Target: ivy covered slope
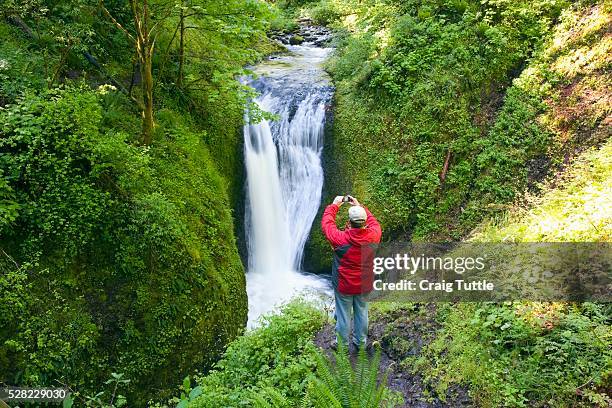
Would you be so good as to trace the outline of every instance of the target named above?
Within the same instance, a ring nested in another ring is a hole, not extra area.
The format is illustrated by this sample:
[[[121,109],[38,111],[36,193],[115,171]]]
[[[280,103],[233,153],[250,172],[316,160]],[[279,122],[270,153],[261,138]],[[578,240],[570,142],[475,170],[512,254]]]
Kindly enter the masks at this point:
[[[535,193],[545,176],[564,166],[578,152],[586,147],[599,144],[609,135],[610,41],[605,34],[610,28],[610,11],[603,1],[570,2],[559,0],[525,1],[448,1],[427,0],[355,3],[347,1],[321,2],[318,8],[326,7],[339,34],[338,49],[327,65],[337,87],[333,122],[334,140],[326,154],[339,162],[340,171],[351,178],[346,188],[367,203],[380,218],[388,239],[457,240],[464,236],[482,220],[498,213],[527,189]],[[314,270],[327,265],[325,244],[316,239],[309,246]]]
[[[177,8],[174,2],[150,2],[155,11],[147,23],[157,39],[149,62],[135,51],[133,13],[143,13],[141,1],[134,11],[127,2],[93,3],[75,1],[7,2],[0,12],[0,328],[0,383],[57,387],[58,381],[90,395],[105,389],[104,382],[114,371],[131,380],[126,392],[133,406],[142,406],[147,399],[162,397],[188,373],[205,368],[218,358],[227,343],[241,333],[246,321],[247,305],[243,267],[236,247],[231,196],[240,184],[240,131],[247,92],[235,79],[243,67],[271,49],[265,35],[268,7],[259,2],[190,2],[189,7]],[[145,76],[152,73],[153,128],[147,128],[147,90]]]

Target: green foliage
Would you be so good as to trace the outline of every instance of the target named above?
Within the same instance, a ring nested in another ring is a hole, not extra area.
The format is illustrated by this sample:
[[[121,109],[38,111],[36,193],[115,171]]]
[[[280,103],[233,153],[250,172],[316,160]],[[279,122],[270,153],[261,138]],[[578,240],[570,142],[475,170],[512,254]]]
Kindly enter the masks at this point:
[[[189,376],[183,380],[181,396],[176,408],[184,408],[189,407],[189,404],[195,400],[199,396],[202,394],[203,390],[201,386],[197,386],[193,388],[191,386],[191,380]]]
[[[132,380],[125,393],[135,405],[152,396],[149,390],[156,387],[162,397],[167,387],[193,368],[211,364],[227,342],[240,333],[247,317],[243,269],[237,254],[225,184],[200,137],[184,120],[171,123],[160,115],[158,142],[154,148],[133,147],[125,133],[102,128],[104,106],[109,99],[82,87],[27,95],[1,112],[0,169],[19,211],[8,229],[4,227],[1,287],[15,287],[1,292],[2,302],[9,310],[1,317],[7,320],[0,338],[1,381],[26,385],[52,385],[59,379],[89,396],[113,370],[121,372]]]
[[[284,9],[278,6],[278,4],[274,4],[271,8],[272,13],[272,17],[270,21],[270,25],[269,29],[271,32],[288,33],[294,32],[298,29],[299,25],[296,21],[294,13],[290,10]]]
[[[3,176],[2,172],[0,172],[0,234],[2,234],[4,229],[17,219],[18,213],[20,206],[15,200],[15,195],[13,190],[6,179]]]
[[[461,383],[469,386],[472,394],[483,407],[505,406],[606,407],[611,403],[606,392],[610,379],[612,357],[608,346],[612,335],[610,323],[611,310],[609,304],[573,304],[563,303],[511,302],[503,304],[461,304],[443,308],[438,317],[443,329],[413,366],[411,362],[404,363],[425,375],[441,396],[451,384]],[[605,202],[610,201],[604,185],[610,179],[612,143],[608,142],[600,148],[587,150],[544,195],[530,202],[531,208],[516,208],[513,212],[481,226],[471,239],[483,242],[499,241],[536,242],[609,241],[609,233],[604,226],[610,224],[610,215]]]
[[[505,81],[508,74],[520,61],[528,57],[528,50],[537,45],[522,38],[522,31],[533,29],[533,20],[543,16],[544,9],[525,4],[504,10],[499,19],[492,18],[493,10],[477,13],[470,7],[455,4],[459,11],[441,3],[424,3],[419,7],[404,7],[405,13],[362,34],[352,35],[340,46],[338,55],[331,62],[329,67],[336,80],[340,81],[340,92],[347,95],[339,96],[335,129],[339,136],[356,131],[345,123],[344,112],[354,121],[373,124],[363,129],[361,138],[351,136],[352,140],[366,140],[362,143],[346,140],[349,157],[371,145],[377,151],[362,177],[371,180],[368,195],[383,211],[383,220],[397,233],[400,226],[414,230],[416,236],[423,237],[441,229],[446,215],[467,201],[476,199],[475,207],[482,208],[481,193],[471,195],[470,187],[483,168],[475,168],[473,157],[485,148],[495,151],[502,160],[514,159],[504,168],[499,167],[499,172],[514,177],[521,169],[524,157],[516,157],[506,149],[500,149],[474,120],[474,110],[479,110],[487,90],[493,84]],[[497,185],[511,192],[504,199],[511,198],[522,181],[496,180]],[[441,186],[439,177],[449,150],[451,154],[450,170]],[[356,116],[353,99],[365,102],[364,117]],[[530,20],[518,24],[522,11],[528,10],[535,15]],[[549,27],[538,22],[540,38]],[[526,144],[524,156],[536,149]],[[385,131],[384,140],[372,140]],[[360,160],[356,157],[350,160],[357,167]],[[374,34],[387,39],[375,41]],[[351,85],[355,91],[342,91]]]
[[[309,9],[309,13],[312,20],[314,24],[326,26],[337,20],[340,16],[339,12],[332,1],[328,0],[322,0],[315,6]]]
[[[313,335],[322,327],[325,320],[323,313],[315,308],[301,301],[294,301],[282,308],[280,314],[266,316],[261,327],[249,332],[237,339],[229,345],[222,359],[216,363],[214,369],[205,376],[197,378],[197,382],[202,388],[202,394],[191,403],[189,407],[236,407],[247,405],[258,392],[269,387],[273,388],[294,406],[303,396],[310,376],[316,365],[317,348],[312,342]]]
[[[338,349],[334,354],[334,363],[327,360],[323,355],[319,354],[317,358],[317,376],[311,380],[304,401],[304,406],[311,407],[336,407],[340,408],[361,407],[375,408],[384,407],[395,407],[399,402],[396,396],[386,388],[386,372],[379,382],[379,375],[381,352],[380,348],[377,348],[371,361],[363,347],[359,353],[355,367],[353,367],[349,358],[348,351],[340,341]]]
[[[0,37],[3,41],[0,44],[0,107],[12,101],[18,96],[27,88],[31,87],[38,88],[46,85],[43,66],[43,57],[38,53],[31,53],[23,47],[22,38],[22,34],[16,29],[0,21]]]
[[[255,394],[252,398],[253,408],[287,408],[291,407],[289,401],[280,393],[273,388],[265,388],[259,393]]]
[[[313,344],[312,338],[325,322],[325,314],[312,305],[296,299],[281,308],[279,314],[265,316],[259,327],[234,340],[228,347],[223,357],[207,375],[197,377],[197,396],[193,399],[186,390],[179,402],[189,400],[189,407],[237,407],[242,406],[267,407],[345,407],[356,406],[371,407],[394,406],[398,403],[397,396],[388,390],[384,379],[379,382],[380,350],[371,359],[364,350],[360,353],[354,368],[351,363],[347,350],[342,347],[334,355],[334,363],[328,361],[324,353]],[[190,389],[190,385],[186,379],[183,389]]]
[[[153,62],[156,125],[153,146],[146,148],[135,145],[140,138],[139,107],[132,101],[140,99],[138,66],[133,65],[134,47],[127,35],[103,13],[98,3],[78,0],[9,2],[2,3],[0,30],[0,247],[0,325],[0,381],[12,384],[50,386],[61,380],[83,395],[99,394],[100,403],[107,404],[113,385],[103,383],[114,372],[121,372],[132,382],[123,385],[131,406],[143,406],[148,399],[169,397],[169,388],[195,368],[206,369],[218,358],[227,343],[243,331],[247,308],[243,267],[237,253],[231,204],[240,207],[242,165],[240,158],[244,105],[253,92],[235,80],[247,66],[275,48],[265,36],[272,15],[270,6],[261,1],[150,2],[155,39]],[[132,11],[127,2],[108,2],[104,5],[128,33],[134,34]],[[185,35],[179,36],[181,11],[184,17]],[[182,78],[178,78],[180,55],[183,59]]]
[[[542,197],[531,198],[531,208],[516,207],[504,215],[481,225],[472,235],[471,240],[482,242],[514,241],[519,242],[610,242],[611,232],[608,227],[612,222],[612,216],[608,210],[609,196],[607,185],[612,177],[612,141],[609,141],[599,149],[591,149],[582,154],[562,178],[555,183],[556,187],[548,189]]]
[[[318,0],[275,0],[273,1],[272,1],[278,8],[283,9],[293,9],[311,5],[313,3],[317,1]]]
[[[33,22],[34,28],[25,29],[30,40],[36,43],[37,50],[43,58],[36,61],[35,68],[42,71],[42,76],[36,79],[44,81],[49,88],[59,83],[62,76],[66,74],[70,63],[81,65],[78,60],[72,57],[76,54],[96,49],[95,33],[90,16],[93,10],[89,2],[82,0],[72,0],[57,2],[52,2],[40,0],[32,0],[24,2],[17,2],[10,0],[2,10],[3,14],[14,21],[18,20],[21,26],[28,24],[23,22]]]
[[[123,374],[119,373],[111,373],[111,378],[104,382],[113,390],[108,398],[108,401],[104,391],[99,392],[93,396],[82,396],[78,391],[73,393],[63,401],[62,408],[72,408],[75,401],[77,401],[87,407],[94,408],[120,408],[127,405],[127,401],[126,397],[118,393],[119,388],[123,387],[130,383],[130,380],[125,378]]]
[[[386,373],[380,381],[379,374],[381,349],[377,349],[373,357],[369,357],[364,349],[360,351],[354,367],[349,357],[348,350],[341,344],[335,353],[333,361],[329,359],[320,351],[316,354],[317,368],[315,375],[311,379],[305,394],[299,406],[305,408],[326,408],[330,407],[339,408],[361,407],[368,408],[393,407],[401,403],[401,397],[389,390],[386,386]],[[274,388],[268,387],[253,396],[252,400],[254,408],[287,408],[293,406],[290,401]]]
[[[354,18],[338,21],[337,51],[327,65],[336,82],[333,150],[327,152],[352,179],[351,193],[361,198],[381,220],[386,239],[459,239],[489,216],[498,217],[475,235],[478,240],[573,241],[609,240],[606,184],[609,180],[610,146],[604,133],[606,109],[595,100],[608,99],[610,47],[604,33],[609,27],[609,9],[600,1],[567,2],[445,1],[367,2],[335,2],[351,9]],[[468,386],[475,404],[485,407],[512,406],[609,406],[608,390],[610,379],[610,308],[604,304],[541,304],[524,302],[499,305],[465,304],[440,306],[439,323],[442,328],[420,357],[410,357],[400,364],[423,376],[441,400],[458,384]],[[526,189],[550,188],[550,184],[540,184],[551,169],[587,147],[600,144],[565,177],[551,181],[556,188],[530,202],[542,205],[507,215],[499,214]],[[398,339],[389,341],[392,348],[404,351],[410,346]],[[328,250],[324,242],[315,241],[321,254]]]
[[[428,379],[435,385],[439,395],[444,395],[449,384],[458,382],[469,385],[474,398],[484,407],[508,406],[554,406],[558,407],[581,406],[592,406],[595,398],[607,402],[596,406],[606,406],[609,401],[604,394],[606,385],[609,380],[611,355],[608,345],[612,335],[609,323],[610,310],[607,304],[582,304],[526,303],[491,304],[464,304],[450,308],[441,317],[444,327],[435,341],[426,348],[422,357],[417,361],[415,369],[428,373]]]
[[[571,6],[565,1],[512,2],[500,1],[485,2],[463,1],[354,2],[346,1],[335,2],[337,9],[354,17],[338,21],[337,49],[327,66],[337,85],[334,118],[334,148],[328,153],[352,179],[352,193],[360,197],[380,219],[387,239],[410,237],[419,240],[459,240],[485,217],[495,215],[527,188],[534,189],[562,157],[573,154],[574,139],[589,144],[601,143],[603,136],[598,129],[605,115],[599,106],[592,110],[574,107],[581,99],[582,92],[605,94],[605,55],[608,47],[602,39],[607,14],[601,6],[586,1]],[[559,123],[555,115],[581,111],[570,118],[571,124]],[[568,98],[562,89],[569,83],[578,83],[577,91]],[[319,245],[319,252],[326,251],[325,245]]]
[[[10,186],[25,186],[16,190],[16,199],[22,206],[20,221],[33,227],[28,233],[31,238],[22,240],[22,246],[36,246],[41,242],[51,242],[65,249],[67,256],[77,256],[77,244],[90,241],[97,225],[101,222],[103,213],[111,204],[108,194],[94,187],[98,171],[90,165],[96,161],[93,143],[100,136],[96,125],[100,120],[101,112],[94,93],[75,90],[71,92],[51,92],[47,95],[25,97],[17,104],[11,106],[0,115],[3,136],[0,140],[0,165]]]

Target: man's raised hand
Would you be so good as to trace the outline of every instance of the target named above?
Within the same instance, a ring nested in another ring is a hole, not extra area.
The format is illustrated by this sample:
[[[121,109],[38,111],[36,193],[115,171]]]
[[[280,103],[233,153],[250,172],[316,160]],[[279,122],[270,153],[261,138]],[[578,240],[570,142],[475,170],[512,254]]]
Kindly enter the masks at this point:
[[[334,200],[333,199],[333,204],[338,205],[336,206],[341,206],[343,203],[343,197],[345,196],[336,196]]]

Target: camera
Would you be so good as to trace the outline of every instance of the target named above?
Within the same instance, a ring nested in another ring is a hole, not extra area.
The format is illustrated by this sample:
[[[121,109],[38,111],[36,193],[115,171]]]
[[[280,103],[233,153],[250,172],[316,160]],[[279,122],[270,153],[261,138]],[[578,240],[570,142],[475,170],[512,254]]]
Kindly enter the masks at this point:
[[[351,202],[352,198],[350,195],[344,195],[343,200],[341,200],[345,203]]]

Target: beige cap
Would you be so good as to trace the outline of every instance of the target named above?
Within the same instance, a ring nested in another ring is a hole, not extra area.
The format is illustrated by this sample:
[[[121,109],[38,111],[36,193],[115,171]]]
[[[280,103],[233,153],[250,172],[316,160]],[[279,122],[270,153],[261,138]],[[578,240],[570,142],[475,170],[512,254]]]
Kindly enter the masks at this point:
[[[364,223],[367,219],[367,215],[365,210],[362,206],[354,205],[356,206],[351,206],[348,210],[349,219],[351,222],[358,223]]]

